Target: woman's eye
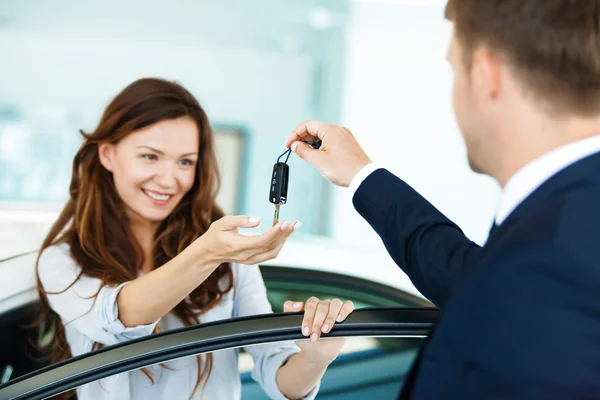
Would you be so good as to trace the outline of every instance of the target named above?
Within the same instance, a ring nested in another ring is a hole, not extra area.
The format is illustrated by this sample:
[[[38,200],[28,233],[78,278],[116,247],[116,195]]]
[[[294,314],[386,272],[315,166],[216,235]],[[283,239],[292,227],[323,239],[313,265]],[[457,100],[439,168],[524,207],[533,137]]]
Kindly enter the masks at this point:
[[[193,166],[195,163],[195,161],[188,159],[184,159],[180,160],[181,165],[186,166]]]
[[[147,160],[151,160],[152,161],[157,159],[157,156],[153,154],[143,154],[141,157]]]

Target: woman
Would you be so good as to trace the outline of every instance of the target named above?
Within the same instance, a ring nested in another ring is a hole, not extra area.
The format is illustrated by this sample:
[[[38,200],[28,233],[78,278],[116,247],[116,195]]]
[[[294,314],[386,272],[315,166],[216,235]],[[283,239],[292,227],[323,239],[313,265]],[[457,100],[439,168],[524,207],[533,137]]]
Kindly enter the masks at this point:
[[[206,114],[192,94],[177,84],[157,79],[141,79],[126,87],[107,107],[95,131],[84,135],[84,142],[74,158],[69,200],[44,242],[38,263],[38,288],[44,309],[45,333],[53,333],[49,347],[52,363],[105,346],[175,328],[234,317],[271,312],[262,278],[256,264],[275,257],[299,223],[279,223],[261,236],[238,235],[238,228],[256,228],[259,220],[243,216],[225,216],[215,202],[218,180],[213,134]],[[321,334],[329,332],[335,322],[343,321],[353,309],[352,302],[310,300],[305,303],[286,302],[285,311],[304,311],[303,332],[311,341],[250,347],[246,349],[255,359],[253,375],[270,398],[314,398],[322,375],[329,364],[338,354],[343,344],[342,339],[318,340]],[[125,399],[192,398],[225,399],[240,398],[241,387],[235,349],[174,361],[94,382],[77,389],[79,399]]]

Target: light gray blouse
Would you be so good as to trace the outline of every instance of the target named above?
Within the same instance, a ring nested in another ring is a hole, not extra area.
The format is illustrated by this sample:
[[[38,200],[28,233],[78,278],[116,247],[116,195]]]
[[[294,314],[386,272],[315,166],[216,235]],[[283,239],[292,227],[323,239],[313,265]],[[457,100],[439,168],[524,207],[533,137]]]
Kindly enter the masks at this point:
[[[95,302],[93,296],[102,285],[99,279],[83,276],[65,292],[48,295],[50,306],[61,318],[66,328],[66,336],[74,357],[91,351],[94,341],[106,346],[151,334],[158,323],[160,332],[182,327],[182,323],[172,312],[151,324],[127,328],[118,320],[117,294],[128,282],[116,287],[105,286],[100,289]],[[79,387],[77,391],[79,399],[94,400],[117,400],[189,399],[197,379],[197,362],[194,356],[165,363],[168,369],[155,365],[148,368],[154,379],[154,384],[139,370],[119,374]],[[232,318],[272,312],[266,293],[266,289],[258,267],[233,264],[234,288],[225,294],[219,305],[202,315],[201,319],[203,323]],[[254,360],[252,375],[271,399],[286,399],[276,384],[276,372],[285,361],[300,350],[293,342],[286,342],[245,347]],[[198,388],[192,399],[241,399],[241,382],[238,370],[238,350],[232,349],[214,352],[212,371],[203,391]],[[46,292],[61,292],[73,282],[81,270],[72,257],[68,245],[62,244],[46,248],[39,260],[39,273],[41,282]],[[318,391],[318,384],[305,399],[314,399]]]

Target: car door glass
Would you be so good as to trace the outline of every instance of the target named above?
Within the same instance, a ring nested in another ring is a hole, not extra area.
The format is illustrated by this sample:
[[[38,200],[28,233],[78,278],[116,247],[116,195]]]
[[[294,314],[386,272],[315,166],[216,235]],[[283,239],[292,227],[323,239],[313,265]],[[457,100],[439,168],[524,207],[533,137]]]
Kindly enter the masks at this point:
[[[399,290],[355,278],[318,271],[309,271],[293,268],[273,268],[261,267],[267,291],[267,296],[274,312],[282,312],[285,300],[307,300],[311,295],[323,299],[336,297],[344,300],[353,300],[355,308],[397,306],[408,307],[423,306],[417,299]],[[30,344],[36,341],[36,332],[29,326],[36,316],[36,303],[29,303],[23,306],[0,313],[0,327],[3,339],[0,351],[0,371],[11,371],[11,380],[46,366],[41,354]],[[240,356],[245,357],[243,348]]]
[[[208,382],[201,381],[206,398],[243,398],[261,398],[264,391],[270,397],[280,398],[276,374],[283,364],[288,370],[298,363],[302,364],[303,357],[290,361],[299,350],[311,345],[301,334],[302,315],[290,313],[248,317],[181,328],[127,341],[84,354],[32,374],[12,380],[0,387],[0,399],[43,399],[79,386],[80,398],[103,398],[135,394],[134,398],[189,398],[198,380],[198,360],[208,360],[202,366],[211,365]],[[343,324],[336,324],[332,333],[321,338],[321,344],[335,340],[331,335],[347,336],[333,353],[338,358],[331,363],[322,380],[320,398],[327,396],[349,395],[382,397],[382,390],[387,390],[386,398],[398,391],[417,353],[421,338],[426,337],[436,321],[438,311],[433,309],[395,307],[355,310]],[[298,365],[294,371],[289,371],[296,380],[307,376],[308,372]],[[250,356],[251,360],[240,355],[242,350]]]
[[[338,298],[353,301],[355,308],[374,307],[432,307],[431,303],[394,287],[355,277],[315,270],[285,267],[261,266],[261,270],[267,291],[268,298],[275,312],[282,312],[284,302],[288,300],[304,301],[313,296],[322,299]]]
[[[339,356],[328,368],[322,379],[317,399],[338,400],[355,400],[368,398],[379,399],[394,398],[399,392],[405,377],[410,369],[423,339],[417,338],[387,337],[349,337],[346,342]],[[243,388],[242,399],[247,400],[254,400],[266,398],[259,384],[252,379],[251,374],[253,363],[252,357],[247,353],[240,353],[239,364]]]
[[[399,392],[406,376],[415,358],[422,339],[418,338],[388,337],[358,337],[348,337],[339,356],[328,368],[321,381],[317,399],[336,400],[347,400],[371,398],[394,398]],[[271,366],[267,360],[278,359],[279,354],[288,355],[298,351],[294,342],[277,342],[215,351],[211,353],[212,366],[208,383],[197,391],[193,399],[200,399],[200,392],[204,390],[202,398],[237,398],[241,390],[241,399],[248,400],[269,399],[260,382],[253,380],[253,373],[260,380],[260,371],[276,370],[278,366]],[[203,364],[206,359],[206,354],[190,356],[112,376],[81,386],[78,390],[80,396],[93,396],[100,393],[109,394],[116,390],[134,394],[134,398],[152,399],[157,398],[188,399],[197,377],[198,356]],[[263,378],[271,383],[271,391],[273,382],[264,376]]]

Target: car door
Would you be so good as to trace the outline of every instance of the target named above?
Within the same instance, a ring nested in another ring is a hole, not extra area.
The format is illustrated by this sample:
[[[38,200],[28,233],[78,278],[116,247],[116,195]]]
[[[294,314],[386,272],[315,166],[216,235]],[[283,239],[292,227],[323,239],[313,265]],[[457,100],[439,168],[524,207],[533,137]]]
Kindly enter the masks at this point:
[[[7,382],[0,386],[0,400],[43,399],[97,380],[156,364],[201,354],[283,341],[304,340],[300,330],[303,315],[295,313],[275,313],[234,319],[182,328],[110,346],[42,369]],[[346,346],[352,346],[364,339],[382,340],[402,338],[407,341],[413,340],[417,346],[378,348],[375,353],[358,357],[351,356],[344,359],[343,354],[329,368],[324,378],[317,399],[347,399],[371,397],[380,398],[393,398],[400,388],[403,379],[414,359],[419,341],[427,336],[437,316],[437,310],[426,308],[387,307],[358,309],[344,322],[336,325],[327,337],[347,337]],[[243,386],[242,395],[244,399],[266,398],[264,393]]]
[[[379,337],[354,336],[348,339],[347,343],[342,352],[323,379],[318,399],[342,400],[363,399],[368,396],[376,398],[384,398],[391,393],[397,393],[404,375],[421,345],[422,338],[389,336]],[[315,269],[304,266],[291,267],[282,265],[273,264],[260,266],[267,290],[269,300],[275,312],[283,312],[282,305],[287,299],[300,300],[315,296],[319,298],[337,298],[353,301],[357,309],[368,307],[386,307],[431,308],[432,304],[421,298],[394,287],[354,276]],[[240,353],[240,371],[243,385],[244,399],[263,399],[264,395],[258,383],[253,380],[250,373],[253,365],[249,355],[242,349]]]

